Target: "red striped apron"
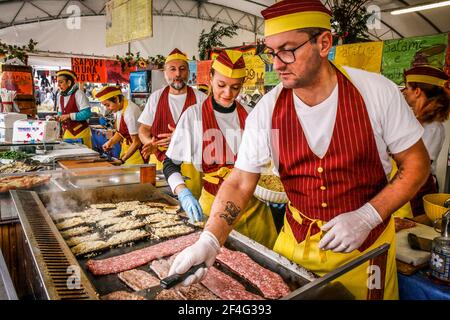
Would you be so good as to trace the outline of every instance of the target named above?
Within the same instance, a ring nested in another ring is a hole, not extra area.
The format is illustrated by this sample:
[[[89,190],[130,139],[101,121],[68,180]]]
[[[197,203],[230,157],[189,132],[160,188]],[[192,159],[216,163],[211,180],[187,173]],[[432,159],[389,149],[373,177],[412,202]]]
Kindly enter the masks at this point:
[[[125,112],[128,106],[128,102],[126,99],[124,102],[124,106],[122,110],[121,120],[120,121],[118,130],[117,130],[120,135],[125,141],[125,143],[129,146],[131,146],[132,142],[133,142],[126,123],[125,120]],[[142,149],[143,147],[142,144],[138,151],[143,161],[148,160],[147,158],[146,160],[142,154]]]
[[[233,168],[237,157],[230,148],[225,138],[225,134],[220,129],[214,114],[212,102],[212,98],[211,96],[202,104],[202,117],[203,137],[208,137],[208,130],[217,130],[221,133],[219,139],[215,134],[213,139],[203,139],[202,156],[202,169],[205,174],[216,172],[223,167]],[[244,107],[237,102],[236,108],[241,130],[244,130],[246,118],[248,114]],[[204,180],[204,187],[206,191],[215,196],[224,180],[219,177],[220,180],[218,184],[214,184]],[[205,150],[211,150],[211,152],[205,152]]]
[[[151,133],[152,137],[156,137],[160,134],[169,133],[168,125],[175,128],[176,124],[171,113],[169,103],[169,96],[170,86],[167,86],[163,91],[159,100],[158,103],[155,115],[155,118],[151,128]],[[183,109],[181,115],[189,107],[197,103],[196,98],[194,91],[191,87],[187,86],[187,95]],[[159,147],[155,154],[157,159],[161,162],[164,160],[167,147]]]
[[[356,87],[337,69],[338,91],[338,103],[336,120],[332,137],[329,147],[325,156],[321,159],[314,154],[310,149],[294,106],[293,93],[292,89],[283,89],[276,103],[272,119],[273,134],[277,134],[278,146],[273,136],[272,147],[279,152],[279,173],[288,197],[295,208],[313,220],[328,221],[340,214],[358,209],[370,200],[383,189],[388,182],[381,162],[367,110],[362,97]],[[300,223],[295,220],[291,211],[287,209],[286,218],[298,243],[303,242],[310,228],[311,236],[321,231],[317,225],[310,226],[311,222],[306,218]],[[375,241],[387,226],[389,218],[372,231],[358,250],[364,251]]]

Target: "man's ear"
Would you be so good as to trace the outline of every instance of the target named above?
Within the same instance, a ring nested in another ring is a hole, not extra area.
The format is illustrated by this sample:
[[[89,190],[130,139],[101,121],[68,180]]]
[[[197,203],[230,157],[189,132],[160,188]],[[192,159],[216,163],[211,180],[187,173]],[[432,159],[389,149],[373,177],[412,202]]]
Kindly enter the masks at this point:
[[[319,49],[319,52],[321,57],[328,57],[330,51],[333,45],[333,39],[332,35],[330,31],[326,31],[321,34],[321,35],[317,37],[316,41]]]

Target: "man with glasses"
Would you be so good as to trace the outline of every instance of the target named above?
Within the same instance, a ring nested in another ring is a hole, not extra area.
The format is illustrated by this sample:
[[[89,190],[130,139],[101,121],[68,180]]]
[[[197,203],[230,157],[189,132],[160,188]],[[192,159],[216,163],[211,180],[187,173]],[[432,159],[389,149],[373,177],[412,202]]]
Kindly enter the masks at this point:
[[[265,22],[265,46],[282,83],[262,98],[248,118],[235,169],[221,187],[211,210],[211,215],[199,240],[179,254],[171,268],[171,273],[184,273],[192,266],[204,262],[210,267],[215,258],[254,190],[264,166],[272,159],[289,198],[284,224],[274,247],[275,251],[321,276],[386,243],[390,244],[386,264],[371,260],[337,279],[358,299],[376,298],[394,299],[398,297],[395,256],[395,233],[392,213],[413,197],[429,174],[429,159],[421,139],[423,131],[394,83],[379,75],[351,68],[335,66],[326,59],[332,46],[331,13],[319,0],[298,1],[286,0],[277,3],[262,12]],[[387,178],[391,170],[388,151],[393,154],[400,170],[390,182]],[[207,272],[204,268],[185,280],[185,284],[197,281]]]

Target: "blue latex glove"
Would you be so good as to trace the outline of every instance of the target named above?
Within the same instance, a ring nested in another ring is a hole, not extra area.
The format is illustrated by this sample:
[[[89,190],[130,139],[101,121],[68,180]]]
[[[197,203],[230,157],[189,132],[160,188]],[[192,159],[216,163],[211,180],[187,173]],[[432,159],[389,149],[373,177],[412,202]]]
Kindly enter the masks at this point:
[[[203,219],[202,209],[197,199],[196,199],[188,188],[184,188],[178,195],[178,198],[184,210],[187,214],[189,218],[190,221],[193,222],[202,221]]]

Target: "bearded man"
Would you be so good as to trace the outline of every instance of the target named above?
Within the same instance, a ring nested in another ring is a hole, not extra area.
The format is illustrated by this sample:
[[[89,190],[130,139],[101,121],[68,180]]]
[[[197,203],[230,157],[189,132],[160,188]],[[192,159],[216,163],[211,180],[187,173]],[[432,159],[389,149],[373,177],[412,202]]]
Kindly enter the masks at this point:
[[[158,170],[162,170],[162,164],[176,124],[184,111],[191,106],[203,103],[207,96],[203,93],[187,85],[189,74],[188,60],[187,55],[178,49],[174,49],[169,55],[165,61],[164,72],[165,78],[168,85],[164,88],[152,93],[147,102],[144,110],[138,120],[140,124],[139,131],[139,137],[143,144],[143,157],[150,157],[150,163],[156,164]],[[200,197],[201,189],[201,179],[200,175],[191,164],[183,164],[182,169],[182,175],[191,178],[187,180],[188,187],[196,198]]]

